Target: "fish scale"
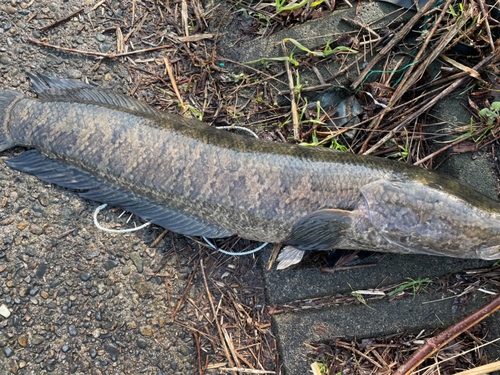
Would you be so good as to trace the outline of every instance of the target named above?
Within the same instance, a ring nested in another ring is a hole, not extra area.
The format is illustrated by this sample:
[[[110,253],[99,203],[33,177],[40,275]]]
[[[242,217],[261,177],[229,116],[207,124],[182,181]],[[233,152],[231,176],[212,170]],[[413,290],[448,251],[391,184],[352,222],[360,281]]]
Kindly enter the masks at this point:
[[[451,178],[402,163],[380,158],[349,154],[328,149],[262,141],[215,129],[199,121],[165,113],[127,96],[102,90],[80,82],[30,75],[39,99],[28,98],[10,91],[0,91],[0,151],[19,145],[35,150],[5,162],[13,168],[33,174],[45,180],[74,190],[83,197],[117,205],[168,229],[184,234],[216,238],[237,235],[247,239],[284,244],[299,250],[359,249],[386,252],[431,254],[467,258],[496,259],[500,257],[500,204]]]

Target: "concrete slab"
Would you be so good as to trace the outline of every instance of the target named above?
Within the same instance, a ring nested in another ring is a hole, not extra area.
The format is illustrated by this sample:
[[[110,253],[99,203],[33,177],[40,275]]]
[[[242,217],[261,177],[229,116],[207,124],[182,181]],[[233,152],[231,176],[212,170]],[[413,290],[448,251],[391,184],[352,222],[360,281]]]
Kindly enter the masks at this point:
[[[420,255],[382,254],[375,254],[361,263],[376,263],[377,267],[343,271],[332,274],[321,272],[317,267],[297,267],[279,271],[273,270],[264,273],[266,282],[267,302],[271,305],[280,304],[292,301],[326,296],[340,293],[344,294],[354,290],[375,288],[383,282],[383,286],[392,285],[409,279],[428,278],[435,278],[450,273],[455,273],[463,270],[488,267],[492,265],[494,261],[469,260]],[[265,265],[270,255],[268,251],[262,258]]]
[[[340,19],[344,16],[351,19],[355,19],[356,7],[337,10],[324,17],[309,21],[289,29],[282,30],[268,37],[254,40],[246,44],[241,48],[238,61],[243,63],[268,57],[274,57],[283,56],[281,45],[282,39],[289,38],[296,40],[309,49],[314,49],[321,46],[325,46],[329,40],[335,40],[346,32],[351,32],[356,29]],[[386,3],[376,2],[363,2],[360,8],[356,19],[363,23],[371,25],[372,29],[376,30],[387,25],[395,20],[398,22],[407,22],[413,16],[414,12],[406,12],[394,5]],[[300,49],[294,48],[290,42],[287,46],[289,52],[302,53]],[[392,17],[387,17],[390,13]]]
[[[379,337],[406,331],[417,334],[423,329],[429,332],[436,328],[446,328],[487,303],[482,294],[472,299],[464,311],[458,310],[453,314],[452,309],[453,300],[449,299],[433,303],[423,304],[426,302],[438,300],[439,296],[424,295],[414,299],[408,298],[396,301],[379,300],[369,302],[371,309],[363,305],[357,306],[340,306],[327,309],[277,315],[273,318],[274,329],[280,339],[279,344],[286,375],[302,375],[310,373],[310,365],[305,353],[304,343],[312,343],[327,342],[340,338],[347,341],[356,339]],[[492,347],[490,355],[490,362],[500,357],[500,351]],[[489,320],[499,319],[499,312]]]
[[[437,170],[442,173],[448,174],[473,187],[484,194],[495,199],[498,198],[497,184],[496,179],[490,170],[488,160],[480,154],[476,153],[465,153],[461,154],[457,154],[445,160]],[[463,107],[464,98],[448,98],[437,103],[433,110],[433,112],[440,121],[446,121],[450,124],[428,129],[433,133],[438,133],[445,127],[461,127],[470,125],[471,114]],[[444,143],[433,143],[430,148],[434,151],[444,146]],[[451,153],[447,152],[435,160],[437,165]],[[441,139],[441,141],[450,140],[451,136],[446,139]]]

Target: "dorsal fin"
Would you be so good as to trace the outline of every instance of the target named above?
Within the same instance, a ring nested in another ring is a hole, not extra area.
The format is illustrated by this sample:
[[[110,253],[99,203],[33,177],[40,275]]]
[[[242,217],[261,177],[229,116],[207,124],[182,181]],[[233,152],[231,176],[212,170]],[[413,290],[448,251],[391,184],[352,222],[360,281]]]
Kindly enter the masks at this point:
[[[152,107],[133,98],[124,95],[106,91],[100,89],[84,83],[72,80],[61,79],[53,77],[48,77],[40,74],[36,75],[27,73],[39,98],[44,101],[51,101],[78,102],[98,105],[120,110],[128,110],[146,116],[162,116],[164,113]]]

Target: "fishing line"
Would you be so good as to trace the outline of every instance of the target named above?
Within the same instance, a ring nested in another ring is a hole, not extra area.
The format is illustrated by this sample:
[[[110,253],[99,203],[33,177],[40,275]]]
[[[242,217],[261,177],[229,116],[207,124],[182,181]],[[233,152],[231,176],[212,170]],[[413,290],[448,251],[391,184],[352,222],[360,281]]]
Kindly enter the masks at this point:
[[[361,84],[357,91],[358,92],[361,88],[366,80],[368,79],[371,74],[376,73],[397,73],[405,70],[411,66],[416,64],[420,62],[421,61],[415,61],[415,62],[408,64],[402,68],[399,69],[394,71],[390,70],[389,71],[375,70],[369,72]],[[401,79],[402,75],[400,78]],[[396,84],[399,82],[399,79],[398,82]]]
[[[205,237],[202,238],[208,243],[211,247],[220,252],[227,255],[240,256],[252,254],[259,251],[265,247],[268,243],[265,243],[255,249],[249,251],[238,253],[231,252],[218,248]],[[249,129],[244,127],[238,126],[220,126],[215,128],[219,129],[223,129],[227,130],[236,129],[245,131],[251,134],[256,138],[258,139],[258,137],[256,133]]]
[[[205,237],[202,238],[211,246],[211,247],[224,254],[236,256],[240,256],[252,254],[259,251],[265,247],[268,243],[264,243],[260,246],[252,250],[251,250],[244,252],[236,253],[224,250],[217,247],[212,243]]]
[[[107,207],[107,203],[97,207],[93,214],[94,222],[95,226],[99,229],[106,232],[111,233],[121,234],[124,233],[128,233],[140,230],[150,225],[151,223],[152,222],[148,222],[140,226],[135,228],[125,229],[116,230],[114,229],[109,229],[101,226],[98,222],[97,217],[98,213],[106,207]]]
[[[218,126],[220,127],[216,127],[216,129],[223,129],[227,130],[236,129],[245,131],[253,135],[254,137],[258,139],[258,137],[256,133],[249,129],[244,127],[238,126]]]
[[[152,222],[148,222],[140,226],[135,228],[115,230],[116,229],[109,229],[101,226],[98,221],[97,218],[98,213],[106,207],[107,207],[107,203],[97,207],[93,214],[94,222],[95,226],[100,230],[110,233],[114,233],[119,234],[128,233],[140,230],[150,225]],[[237,256],[248,255],[259,251],[265,247],[269,243],[265,243],[255,249],[248,251],[239,253],[235,253],[223,250],[217,247],[206,238],[204,236],[203,238],[210,246],[218,251],[228,255],[233,255]],[[257,134],[251,130],[247,128],[239,126],[221,126],[215,128],[227,130],[236,129],[245,131],[251,134],[256,138],[258,138]]]

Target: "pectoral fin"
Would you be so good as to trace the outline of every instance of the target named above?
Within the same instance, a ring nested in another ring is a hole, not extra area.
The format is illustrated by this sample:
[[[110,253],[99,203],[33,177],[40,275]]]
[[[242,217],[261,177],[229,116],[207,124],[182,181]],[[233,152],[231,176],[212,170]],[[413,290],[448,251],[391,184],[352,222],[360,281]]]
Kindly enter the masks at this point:
[[[292,246],[302,250],[330,250],[343,241],[343,232],[347,229],[352,226],[353,220],[353,215],[352,211],[336,209],[325,209],[319,210],[300,219],[296,223],[291,234],[287,240],[283,241],[283,244]]]

